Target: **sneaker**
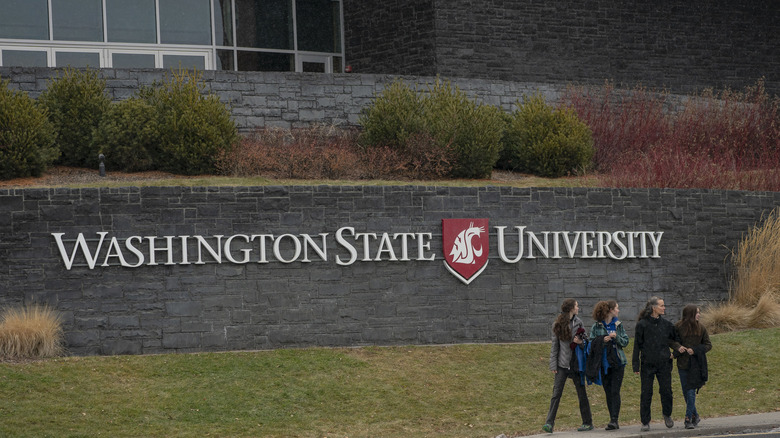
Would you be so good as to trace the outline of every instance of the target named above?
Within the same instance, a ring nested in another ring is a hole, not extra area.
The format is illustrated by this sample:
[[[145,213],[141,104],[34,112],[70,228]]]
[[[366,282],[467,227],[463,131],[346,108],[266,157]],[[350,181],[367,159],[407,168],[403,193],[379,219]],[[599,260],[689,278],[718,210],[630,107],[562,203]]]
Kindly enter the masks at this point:
[[[543,425],[542,429],[544,432],[551,433],[553,432],[553,426],[549,424],[544,424],[546,425]]]
[[[608,423],[605,429],[606,430],[614,430],[619,429],[619,427],[617,421],[612,421]]]
[[[651,430],[649,424],[643,424],[640,429],[640,431],[644,431],[643,432]]]
[[[594,429],[593,425],[591,424],[583,424],[576,430],[579,431],[589,431]]]
[[[686,418],[685,421],[685,429],[694,429],[695,427],[691,421],[690,419]]]
[[[674,426],[674,422],[671,417],[667,416],[664,416],[664,422],[667,428],[671,428]]]
[[[692,419],[692,424],[696,427],[698,426],[701,420],[700,416],[697,414],[695,414]]]

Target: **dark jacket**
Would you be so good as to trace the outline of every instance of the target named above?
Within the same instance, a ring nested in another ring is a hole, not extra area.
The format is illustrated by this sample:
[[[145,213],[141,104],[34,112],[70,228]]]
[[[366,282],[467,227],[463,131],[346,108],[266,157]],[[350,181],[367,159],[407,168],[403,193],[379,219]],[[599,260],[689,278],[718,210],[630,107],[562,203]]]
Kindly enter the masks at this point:
[[[641,319],[637,324],[635,328],[635,341],[632,359],[633,372],[639,372],[642,366],[649,365],[655,367],[661,367],[667,364],[671,365],[671,353],[670,348],[676,350],[680,347],[680,340],[677,331],[672,323],[659,316],[658,318],[648,317]]]
[[[701,345],[693,347],[694,355],[690,356],[688,377],[686,381],[687,385],[687,389],[699,389],[705,384],[708,379],[708,369],[705,346]]]
[[[704,353],[708,352],[713,348],[707,330],[701,325],[701,333],[697,335],[696,333],[688,334],[681,333],[678,327],[678,331],[680,338],[680,343],[687,348],[694,348],[696,354],[696,346],[702,346],[700,350]],[[677,357],[677,367],[684,370],[689,369],[689,363],[691,356],[686,353],[680,353],[675,350],[675,357]]]

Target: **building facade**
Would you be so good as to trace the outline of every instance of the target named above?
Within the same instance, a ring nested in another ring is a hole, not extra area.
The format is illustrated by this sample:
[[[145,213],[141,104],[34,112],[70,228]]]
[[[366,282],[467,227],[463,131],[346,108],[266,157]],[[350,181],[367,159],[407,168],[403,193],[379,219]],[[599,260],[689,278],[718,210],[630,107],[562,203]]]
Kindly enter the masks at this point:
[[[336,0],[9,0],[0,0],[0,66],[45,67],[144,68],[197,68],[201,70],[332,72],[343,72],[343,50],[341,1]]]

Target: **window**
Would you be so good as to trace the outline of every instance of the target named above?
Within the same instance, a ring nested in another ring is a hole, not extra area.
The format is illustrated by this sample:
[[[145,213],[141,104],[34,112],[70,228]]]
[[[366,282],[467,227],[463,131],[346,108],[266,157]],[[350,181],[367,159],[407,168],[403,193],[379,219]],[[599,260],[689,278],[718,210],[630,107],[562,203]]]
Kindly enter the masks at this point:
[[[97,52],[81,52],[57,51],[55,54],[55,62],[57,66],[86,67],[98,68],[101,67],[100,58],[100,54]]]
[[[53,37],[55,40],[103,42],[103,25],[102,0],[58,0],[52,2],[52,13]]]
[[[111,57],[112,59],[112,68],[155,68],[156,66],[155,54],[133,53],[113,53]]]
[[[343,72],[341,6],[342,0],[0,0],[0,66],[54,66],[134,68],[192,68],[221,70],[335,72]]]
[[[248,51],[238,51],[238,71],[294,71],[294,56],[290,54],[278,53],[252,52]]]
[[[2,52],[2,66],[9,66],[40,67],[48,67],[48,54],[44,51],[22,50],[14,50],[4,49]]]
[[[211,25],[210,4],[209,0],[159,0],[160,22],[160,42],[164,44],[178,44],[211,45]]]
[[[132,1],[122,0],[106,0],[107,41],[112,42],[135,43],[155,43],[157,38],[156,31],[156,13],[155,0],[136,0]]]
[[[205,56],[178,54],[163,54],[163,68],[168,69],[192,69],[205,70],[206,61]]]
[[[293,49],[293,38],[292,7],[291,0],[235,0],[236,14],[236,24],[237,44],[241,47],[254,48]]]
[[[48,4],[47,0],[0,0],[0,38],[17,39],[49,40]]]
[[[340,23],[340,3],[332,0],[296,0],[296,17],[298,50],[322,52],[341,52]]]
[[[232,2],[231,0],[214,0],[215,34],[215,45],[220,46],[233,46],[233,25]]]

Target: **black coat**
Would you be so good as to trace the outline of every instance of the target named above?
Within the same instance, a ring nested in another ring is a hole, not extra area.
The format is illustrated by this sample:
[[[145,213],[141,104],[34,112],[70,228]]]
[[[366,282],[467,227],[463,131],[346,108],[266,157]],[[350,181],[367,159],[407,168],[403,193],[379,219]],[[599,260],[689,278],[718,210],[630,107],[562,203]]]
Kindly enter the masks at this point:
[[[689,365],[687,383],[687,389],[700,389],[708,381],[708,367],[706,353],[709,349],[702,345],[693,346],[694,353],[695,354],[689,357]]]
[[[671,365],[671,353],[670,348],[676,350],[681,346],[678,332],[672,323],[660,317],[657,318],[647,317],[640,320],[635,327],[635,341],[632,358],[632,366],[634,372],[640,372],[640,365],[649,365],[653,367],[662,367],[666,365]]]

